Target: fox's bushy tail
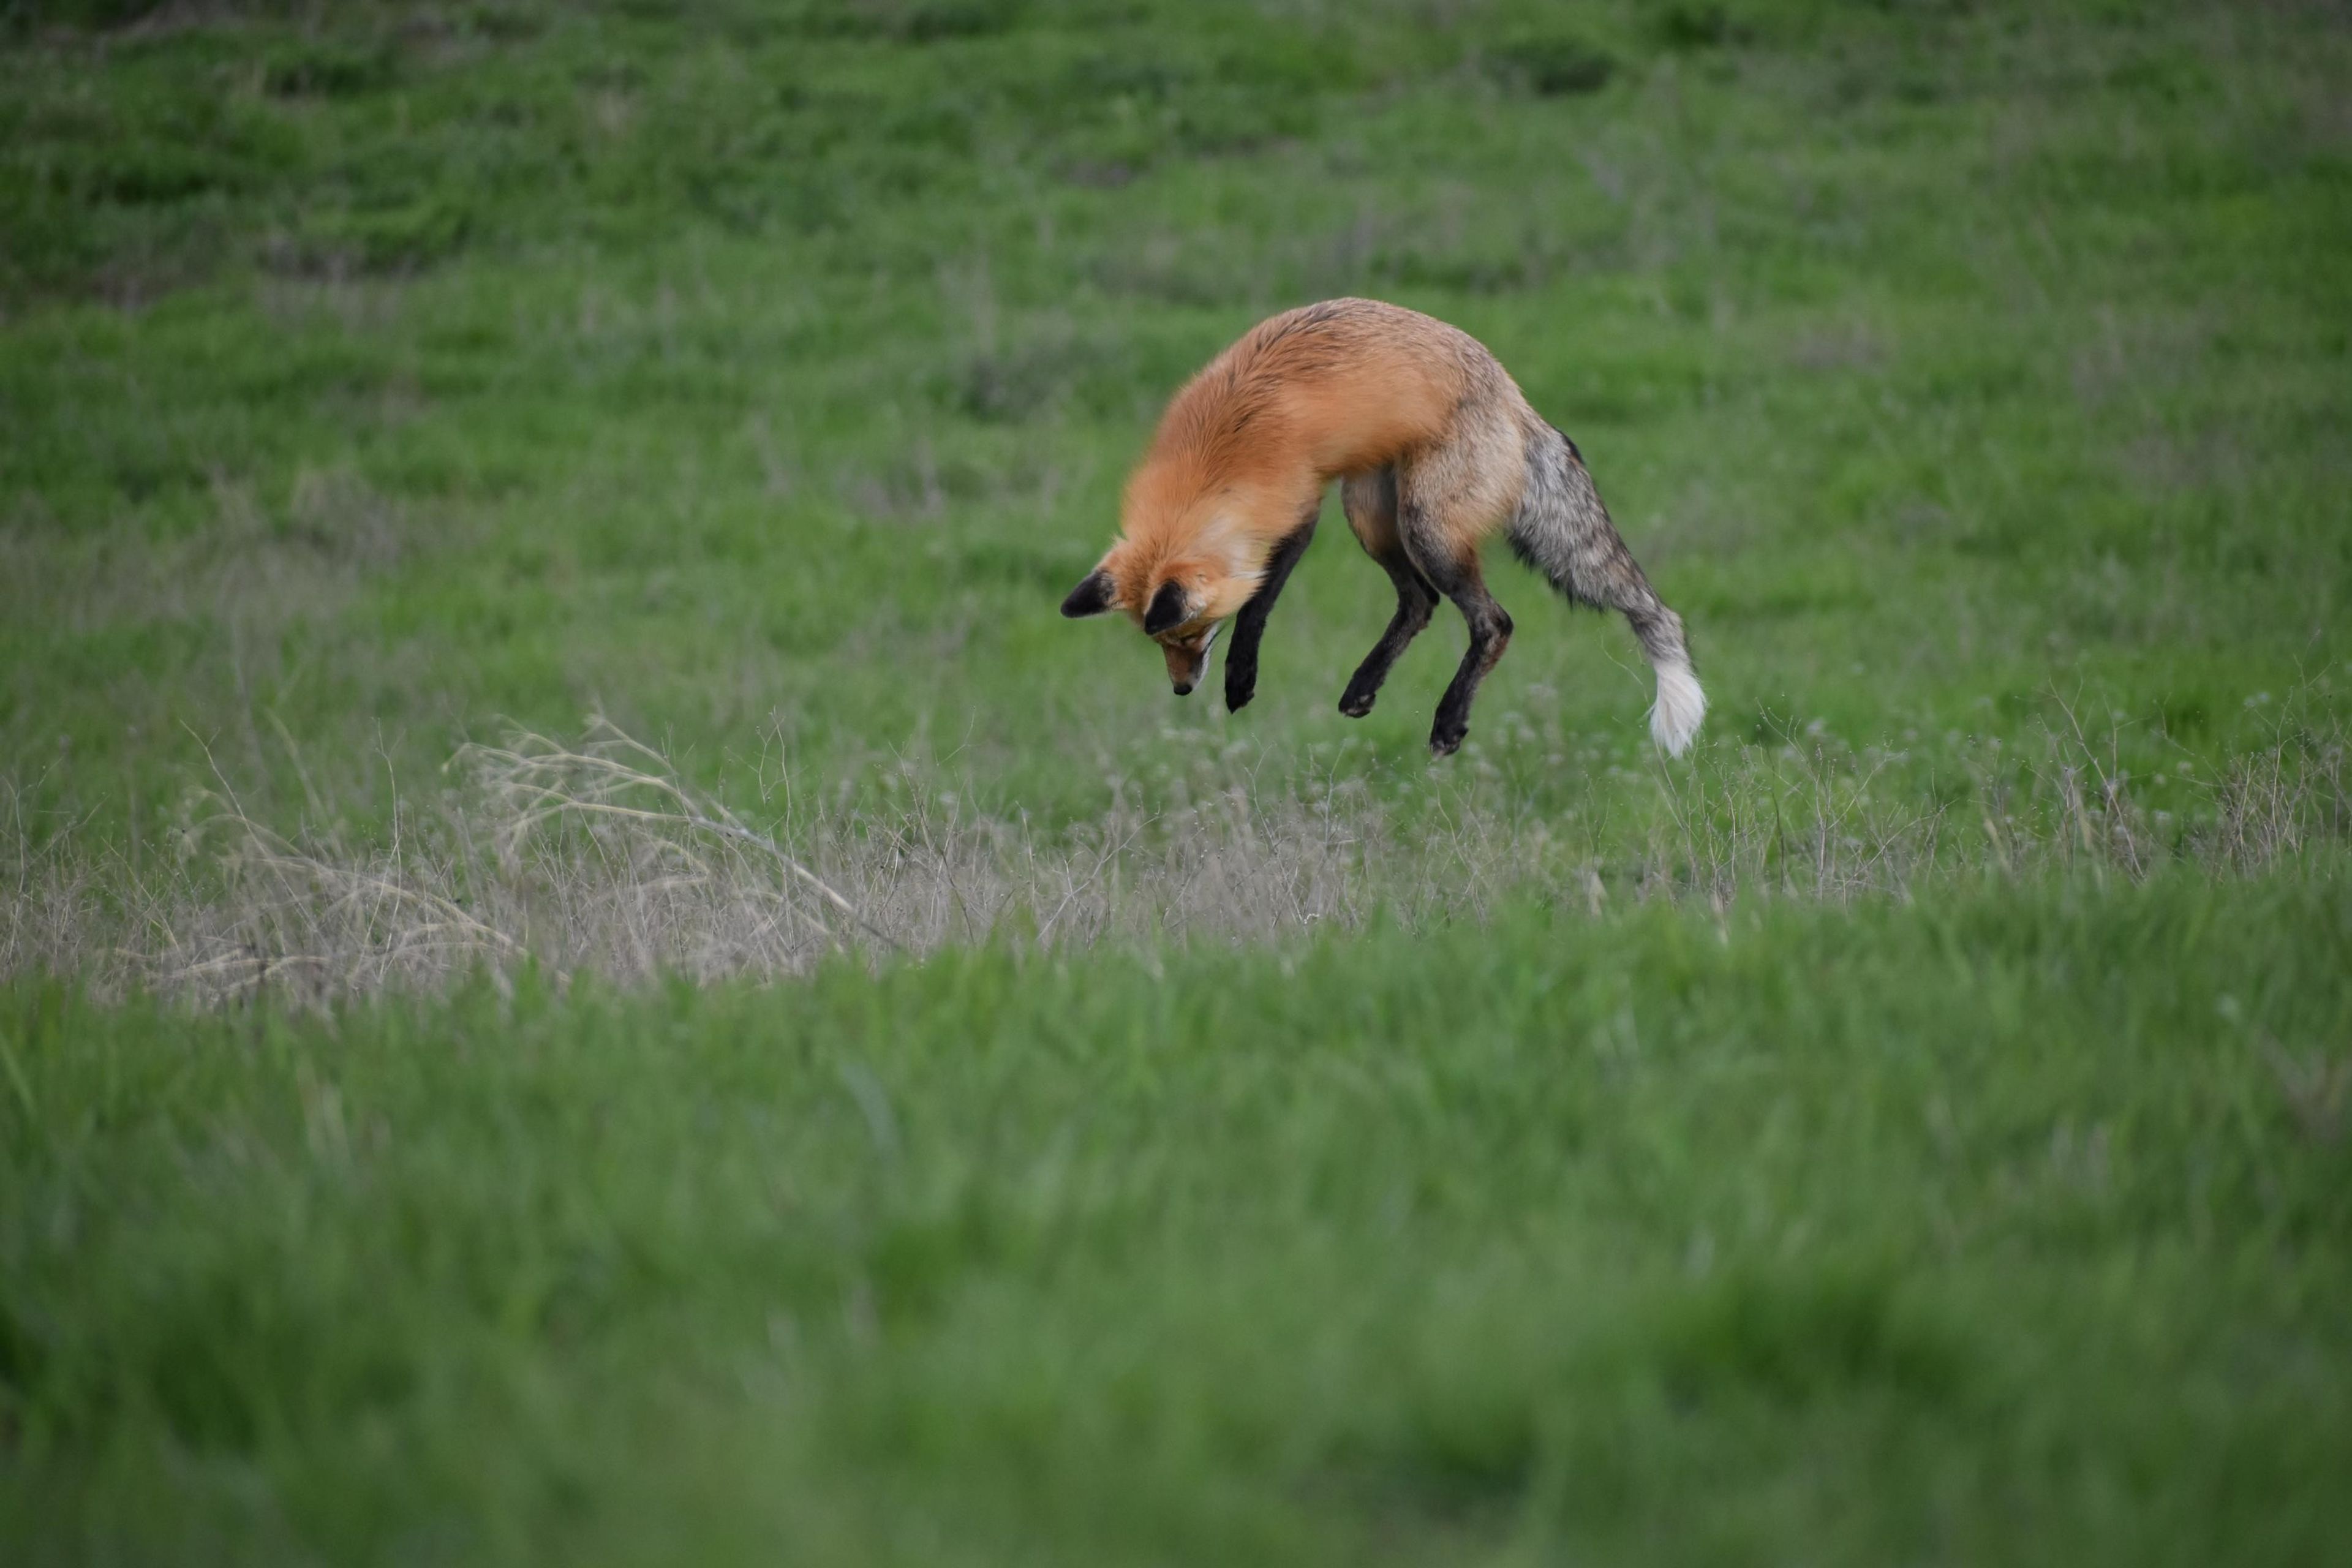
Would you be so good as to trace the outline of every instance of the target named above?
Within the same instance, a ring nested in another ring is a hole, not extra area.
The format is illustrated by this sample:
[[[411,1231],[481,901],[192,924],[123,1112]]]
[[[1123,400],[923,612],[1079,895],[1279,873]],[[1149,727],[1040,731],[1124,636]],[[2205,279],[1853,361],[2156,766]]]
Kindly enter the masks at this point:
[[[1528,485],[1507,533],[1515,552],[1571,600],[1596,608],[1617,611],[1626,616],[1656,675],[1658,693],[1649,716],[1654,741],[1671,756],[1686,750],[1703,721],[1707,702],[1691,663],[1681,618],[1658,598],[1614,527],[1574,444],[1557,429],[1545,425],[1528,440]]]

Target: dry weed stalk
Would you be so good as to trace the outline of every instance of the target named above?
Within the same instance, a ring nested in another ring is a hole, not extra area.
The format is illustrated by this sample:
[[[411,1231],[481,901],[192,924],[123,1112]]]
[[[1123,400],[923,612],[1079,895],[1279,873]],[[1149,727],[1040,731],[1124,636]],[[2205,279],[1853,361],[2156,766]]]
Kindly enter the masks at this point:
[[[138,988],[215,1004],[271,990],[310,999],[441,985],[476,971],[501,979],[524,963],[634,983],[668,973],[702,980],[794,975],[831,953],[872,959],[993,941],[1058,952],[1105,943],[1262,942],[1364,921],[1376,909],[1408,925],[1485,919],[1503,899],[1535,898],[1601,914],[1612,893],[1696,900],[1722,913],[1739,901],[1907,899],[1936,878],[2091,873],[2137,879],[2180,862],[2228,876],[2261,873],[2351,837],[2341,729],[2279,720],[2268,745],[2220,767],[2194,823],[2141,806],[2111,734],[2100,747],[2071,710],[2040,762],[2019,763],[1992,743],[1969,757],[1974,800],[1956,816],[1935,789],[1891,779],[1892,755],[1842,752],[1830,738],[1787,736],[1780,746],[1725,746],[1656,775],[1655,810],[1622,830],[1559,840],[1552,823],[1467,774],[1444,775],[1413,805],[1334,774],[1281,792],[1241,772],[1150,810],[1118,784],[1108,811],[1053,836],[982,811],[920,768],[902,763],[892,808],[815,813],[765,831],[683,778],[667,758],[599,719],[573,743],[528,732],[459,752],[438,802],[396,801],[389,842],[357,851],[333,835],[288,837],[254,820],[222,777],[183,826],[181,863],[162,872],[113,853],[83,854],[71,829],[33,834],[13,784],[6,797],[16,837],[11,882],[0,909],[0,975],[74,973],[106,992]]]
[[[596,715],[581,747],[572,750],[535,733],[522,732],[505,749],[471,745],[461,750],[454,763],[473,765],[489,800],[510,814],[498,838],[507,864],[515,864],[532,830],[567,816],[607,816],[657,828],[682,828],[763,852],[779,868],[863,931],[890,947],[899,946],[897,939],[869,922],[845,897],[768,837],[745,826],[723,803],[688,791],[680,784],[667,759]],[[820,918],[803,911],[801,917],[829,939],[833,933]],[[663,803],[653,807],[631,803],[643,797]],[[621,759],[633,755],[642,760],[634,764]]]

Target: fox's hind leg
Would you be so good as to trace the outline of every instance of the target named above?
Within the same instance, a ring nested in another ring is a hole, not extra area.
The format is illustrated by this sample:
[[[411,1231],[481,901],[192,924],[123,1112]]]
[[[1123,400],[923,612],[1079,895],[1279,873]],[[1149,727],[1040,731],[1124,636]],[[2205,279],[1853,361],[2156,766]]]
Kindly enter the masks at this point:
[[[1340,712],[1351,718],[1369,714],[1392,666],[1411,641],[1428,625],[1439,598],[1436,590],[1416,571],[1397,531],[1396,480],[1391,469],[1349,477],[1342,488],[1342,503],[1349,523],[1369,554],[1385,569],[1398,592],[1398,606],[1382,637],[1355,672],[1339,702]]]
[[[1429,625],[1440,595],[1420,574],[1400,546],[1373,555],[1390,576],[1398,595],[1398,606],[1382,636],[1351,677],[1339,705],[1343,715],[1360,719],[1372,710],[1381,689],[1405,647]]]
[[[1226,660],[1225,698],[1228,710],[1234,712],[1253,700],[1257,677],[1259,648],[1267,617],[1293,569],[1311,541],[1318,520],[1321,500],[1319,492],[1299,525],[1276,546],[1268,560],[1257,591],[1235,616],[1234,639]]]
[[[1513,630],[1512,619],[1484,584],[1476,544],[1496,503],[1475,481],[1475,470],[1459,462],[1442,459],[1415,465],[1401,477],[1397,530],[1414,568],[1436,591],[1454,602],[1465,617],[1470,637],[1464,658],[1438,706],[1430,738],[1433,754],[1443,757],[1456,751],[1468,733],[1468,717],[1479,686],[1507,650]]]

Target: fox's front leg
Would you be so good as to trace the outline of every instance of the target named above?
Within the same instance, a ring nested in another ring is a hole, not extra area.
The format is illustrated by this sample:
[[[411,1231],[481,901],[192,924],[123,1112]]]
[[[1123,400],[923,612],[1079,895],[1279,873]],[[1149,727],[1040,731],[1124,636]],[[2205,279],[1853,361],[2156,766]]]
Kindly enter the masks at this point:
[[[1266,619],[1288,576],[1313,537],[1318,519],[1310,512],[1301,525],[1280,542],[1270,555],[1257,591],[1235,616],[1233,642],[1227,657],[1225,699],[1229,711],[1237,710],[1252,700],[1256,684],[1259,649]]]

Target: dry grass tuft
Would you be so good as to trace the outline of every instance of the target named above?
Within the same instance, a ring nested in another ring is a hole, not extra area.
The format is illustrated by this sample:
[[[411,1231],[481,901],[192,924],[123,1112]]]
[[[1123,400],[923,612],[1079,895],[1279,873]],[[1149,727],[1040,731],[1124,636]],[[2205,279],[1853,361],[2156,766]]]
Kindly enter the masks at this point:
[[[1692,899],[1722,912],[1742,902],[1908,899],[1941,879],[2067,874],[2145,878],[2169,865],[2240,877],[2297,863],[2352,837],[2342,732],[2281,721],[2267,745],[2214,767],[2194,818],[2141,805],[2112,733],[2098,742],[2069,710],[2041,756],[2020,763],[1993,751],[1968,759],[1969,786],[1947,795],[1888,779],[1896,757],[1841,752],[1826,742],[1717,748],[1694,765],[1655,773],[1654,811],[1631,829],[1577,838],[1464,781],[1410,811],[1349,779],[1273,793],[1242,774],[1189,805],[1155,812],[1121,800],[1097,818],[1051,835],[963,806],[964,796],[920,775],[890,811],[860,810],[762,827],[684,780],[667,758],[599,719],[572,743],[524,731],[499,746],[467,746],[447,765],[454,784],[426,808],[403,798],[383,842],[357,848],[334,835],[287,837],[255,820],[219,775],[179,833],[177,863],[161,872],[78,850],[69,832],[37,844],[16,811],[14,878],[0,908],[0,976],[68,973],[115,994],[136,988],[214,1005],[275,990],[314,1002],[383,990],[429,989],[480,971],[501,979],[524,963],[631,984],[671,973],[697,980],[796,975],[831,953],[874,959],[993,941],[1061,952],[1108,943],[1269,942],[1383,914],[1409,926],[1482,919],[1503,899],[1531,898],[1597,915],[1612,900]]]

